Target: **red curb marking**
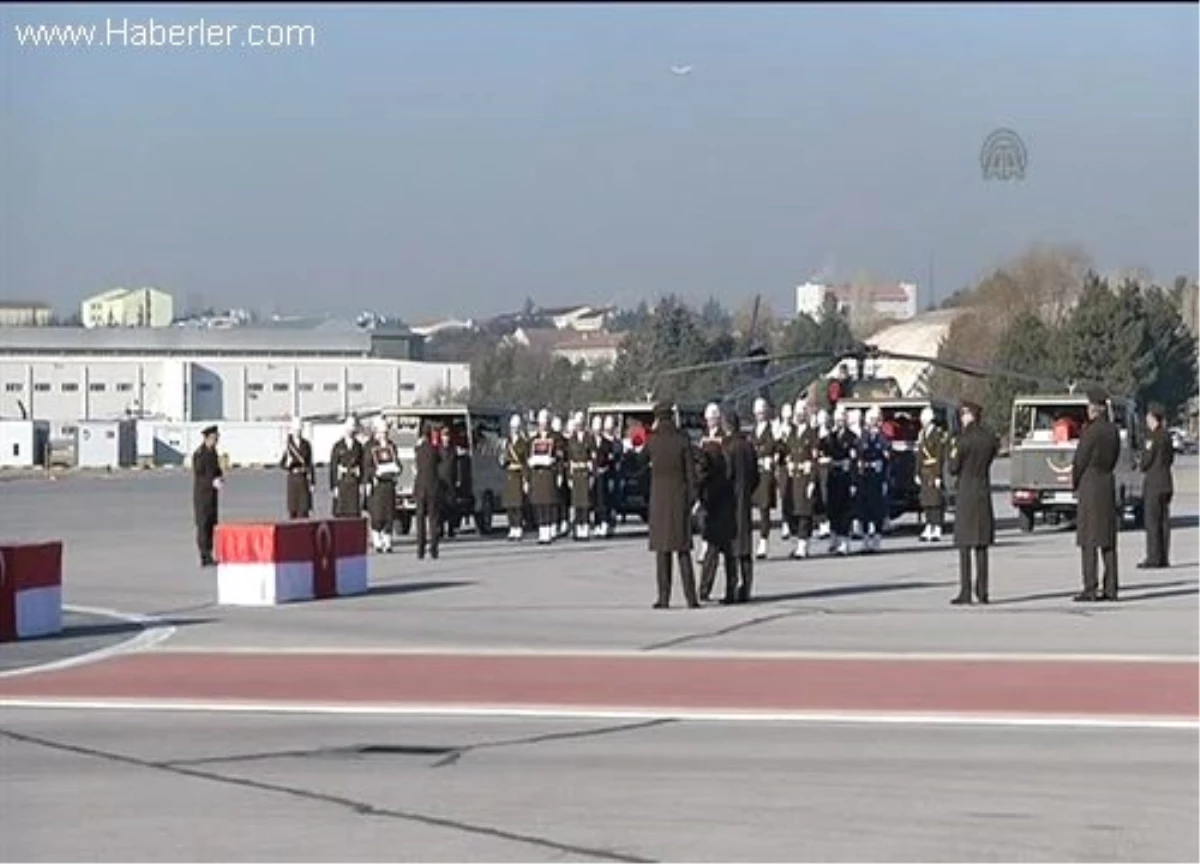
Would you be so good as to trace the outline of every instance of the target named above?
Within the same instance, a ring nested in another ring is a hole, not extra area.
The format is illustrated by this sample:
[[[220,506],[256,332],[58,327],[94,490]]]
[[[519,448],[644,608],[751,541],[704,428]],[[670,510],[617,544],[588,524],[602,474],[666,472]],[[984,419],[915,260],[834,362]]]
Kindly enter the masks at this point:
[[[1200,664],[1045,661],[947,661],[611,657],[507,657],[459,655],[306,655],[168,653],[133,655],[90,666],[0,680],[0,697],[107,698],[421,704],[798,711],[816,710],[1113,715],[1194,719],[1200,714]]]

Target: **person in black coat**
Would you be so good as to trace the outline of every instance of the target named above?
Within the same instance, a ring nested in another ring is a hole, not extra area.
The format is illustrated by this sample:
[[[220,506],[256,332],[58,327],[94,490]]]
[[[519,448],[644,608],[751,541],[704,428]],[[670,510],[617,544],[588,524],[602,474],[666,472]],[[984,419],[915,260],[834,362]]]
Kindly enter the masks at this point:
[[[193,503],[197,545],[203,567],[215,566],[217,562],[213,555],[214,536],[219,514],[219,491],[223,483],[223,473],[216,448],[219,440],[219,432],[217,426],[209,426],[202,431],[203,441],[192,456],[193,480]]]
[[[1088,391],[1088,422],[1080,435],[1072,466],[1072,480],[1077,499],[1076,542],[1081,551],[1083,591],[1074,598],[1076,602],[1116,601],[1118,592],[1117,543],[1120,515],[1118,511],[1114,470],[1120,458],[1121,446],[1118,428],[1108,419],[1107,394],[1099,388]],[[1103,560],[1104,569],[1103,593],[1097,597],[1097,550]]]
[[[998,451],[998,442],[995,435],[980,425],[981,409],[977,403],[965,402],[960,406],[961,434],[951,445],[948,463],[949,472],[958,479],[956,509],[954,521],[954,540],[959,552],[960,593],[950,602],[958,606],[972,603],[972,557],[975,565],[975,598],[982,604],[988,603],[989,558],[988,549],[995,541],[995,525],[990,478],[990,470]]]
[[[1141,569],[1169,568],[1170,534],[1170,506],[1173,495],[1172,469],[1174,453],[1172,443],[1165,429],[1165,411],[1159,403],[1152,403],[1149,407],[1146,420],[1148,429],[1145,451],[1139,462],[1140,470],[1144,473],[1143,502],[1146,537],[1146,557],[1138,566]]]
[[[425,427],[414,448],[415,477],[413,483],[413,493],[416,511],[417,533],[417,558],[423,560],[428,546],[432,558],[438,559],[441,524],[441,505],[443,496],[441,486],[441,450],[435,439],[437,432]]]
[[[655,423],[644,450],[650,465],[649,548],[655,553],[658,596],[653,608],[664,609],[669,607],[672,582],[672,555],[678,557],[681,584],[689,607],[696,608],[699,604],[691,555],[692,541],[691,511],[695,497],[694,459],[691,442],[675,425],[671,405],[660,404],[654,409]]]
[[[753,529],[754,525],[753,514],[756,490],[760,490],[763,472],[760,467],[759,452],[754,444],[742,434],[738,415],[731,410],[726,419],[726,433],[725,452],[733,494],[736,528],[733,544],[733,553],[738,562],[740,582],[735,596],[726,595],[725,602],[748,602],[751,596],[753,580]]]
[[[726,597],[732,597],[737,591],[737,565],[732,546],[736,533],[735,503],[724,446],[725,441],[720,410],[716,404],[709,404],[705,411],[707,432],[701,443],[697,467],[697,487],[699,491],[699,506],[703,515],[701,533],[705,546],[701,569],[700,600],[710,600],[719,560],[723,560],[726,579]]]

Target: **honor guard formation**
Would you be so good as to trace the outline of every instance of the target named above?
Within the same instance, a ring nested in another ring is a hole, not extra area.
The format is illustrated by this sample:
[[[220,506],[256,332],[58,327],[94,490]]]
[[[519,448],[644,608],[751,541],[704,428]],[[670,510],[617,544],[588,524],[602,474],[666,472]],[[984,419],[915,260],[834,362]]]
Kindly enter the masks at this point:
[[[983,425],[981,406],[968,401],[941,418],[930,404],[884,412],[878,403],[853,408],[854,400],[837,400],[829,411],[803,396],[781,406],[775,418],[766,398],[755,399],[752,422],[744,430],[737,414],[711,402],[692,426],[678,406],[661,402],[648,407],[644,416],[574,412],[564,421],[545,407],[536,413],[530,432],[522,415],[480,414],[479,430],[493,419],[494,433],[471,431],[474,418],[432,418],[415,412],[404,430],[378,415],[368,436],[360,436],[358,422],[349,417],[328,458],[331,511],[335,517],[368,517],[372,549],[391,554],[398,523],[405,534],[415,519],[417,556],[438,558],[440,539],[454,536],[464,519],[473,515],[482,534],[491,531],[492,506],[506,515],[509,542],[521,542],[532,527],[540,545],[611,537],[629,512],[642,516],[649,528],[649,547],[656,559],[657,609],[669,606],[675,564],[688,606],[710,600],[719,566],[726,576],[722,604],[744,603],[752,598],[754,561],[768,558],[775,513],[791,559],[880,553],[893,516],[914,509],[922,526],[920,542],[941,542],[949,488],[953,488],[953,544],[958,550],[960,589],[953,604],[989,603],[990,549],[996,539],[990,471],[1000,449],[997,435]],[[1109,394],[1092,388],[1082,423],[1060,416],[1054,422],[1055,440],[1078,436],[1069,478],[1078,501],[1075,522],[1083,586],[1075,601],[1116,600],[1118,592],[1116,543],[1122,513],[1114,503],[1124,433],[1109,418]],[[1160,406],[1151,406],[1145,418],[1148,434],[1137,461],[1143,474],[1147,553],[1141,568],[1168,567],[1172,450]],[[213,538],[223,473],[217,454],[218,429],[210,426],[193,458],[195,518],[201,565],[214,565]],[[291,519],[312,517],[316,476],[313,449],[296,420],[278,466],[286,472],[286,510]],[[498,472],[495,494],[485,488],[488,469]],[[698,536],[699,585],[693,563],[693,538]]]

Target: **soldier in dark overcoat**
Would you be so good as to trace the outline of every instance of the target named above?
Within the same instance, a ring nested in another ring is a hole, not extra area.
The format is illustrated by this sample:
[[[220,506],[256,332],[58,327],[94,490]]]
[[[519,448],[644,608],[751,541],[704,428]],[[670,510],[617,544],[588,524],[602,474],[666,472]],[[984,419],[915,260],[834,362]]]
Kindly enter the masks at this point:
[[[850,553],[850,540],[853,516],[854,486],[856,479],[855,464],[857,460],[858,439],[848,425],[846,409],[839,405],[834,412],[833,427],[824,440],[822,455],[828,459],[828,472],[826,484],[826,508],[831,530],[831,551],[845,555]]]
[[[1076,522],[1076,542],[1081,551],[1083,591],[1074,598],[1077,602],[1090,602],[1098,600],[1116,601],[1118,596],[1117,544],[1120,516],[1118,511],[1114,470],[1120,458],[1121,445],[1118,428],[1108,419],[1107,393],[1095,387],[1087,393],[1089,421],[1080,435],[1072,465],[1072,479],[1077,501]],[[1097,596],[1097,551],[1104,561],[1103,594]]]
[[[557,439],[552,430],[549,411],[542,408],[537,417],[538,428],[530,440],[530,455],[529,460],[531,479],[530,495],[539,531],[538,543],[545,544],[553,542],[557,528],[559,497],[559,482],[561,474]]]
[[[822,407],[816,411],[816,428],[818,435],[820,454],[817,465],[817,478],[815,491],[816,537],[827,538],[831,535],[831,524],[828,509],[828,482],[831,462],[829,437],[832,433],[830,412]]]
[[[753,580],[753,562],[752,547],[754,494],[761,484],[762,475],[772,473],[761,469],[761,457],[755,447],[741,432],[740,419],[732,410],[727,416],[725,450],[728,463],[733,494],[736,528],[732,549],[738,564],[740,582],[735,597],[726,597],[725,602],[748,602],[751,596]]]
[[[577,414],[570,417],[566,457],[568,462],[570,498],[573,518],[574,540],[588,540],[592,493],[592,487],[594,464],[594,446],[584,422],[583,414]]]
[[[763,559],[767,558],[771,524],[771,512],[776,504],[776,480],[774,468],[777,456],[777,447],[770,417],[770,410],[767,401],[760,397],[755,400],[754,407],[755,423],[752,442],[757,456],[759,468],[759,481],[753,495],[753,506],[758,510],[759,524],[759,540],[754,554],[759,558]]]
[[[437,559],[439,554],[439,543],[442,525],[441,508],[443,496],[440,469],[442,454],[435,429],[428,423],[423,423],[420,436],[414,447],[414,469],[413,494],[416,512],[417,532],[417,558],[424,559],[427,547],[433,559]]]
[[[864,531],[863,552],[873,553],[880,551],[883,527],[890,514],[890,506],[888,480],[890,475],[891,453],[891,443],[881,431],[882,415],[879,406],[871,406],[864,414],[864,424],[859,445],[857,462],[859,511]]]
[[[922,427],[917,440],[915,467],[915,479],[919,489],[919,499],[924,525],[920,540],[924,542],[937,542],[942,539],[945,502],[943,484],[947,437],[937,424],[933,408],[927,407],[920,412]]]
[[[703,602],[710,599],[719,563],[723,561],[726,579],[726,597],[735,597],[737,585],[737,563],[732,546],[737,530],[733,490],[724,445],[725,440],[720,409],[714,402],[705,409],[706,433],[701,442],[697,462],[697,485],[699,504],[703,517],[701,536],[704,542],[701,570],[700,598]]]
[[[788,471],[792,481],[792,506],[796,522],[795,531],[796,543],[792,558],[807,558],[809,553],[809,542],[812,535],[817,514],[818,492],[818,460],[820,456],[820,439],[819,432],[807,412],[804,404],[798,401],[793,415],[797,430],[792,439],[787,458]]]
[[[691,510],[695,496],[695,469],[692,445],[687,436],[675,426],[671,405],[659,404],[654,409],[655,422],[644,451],[649,463],[650,474],[649,531],[649,549],[655,553],[658,596],[653,608],[664,609],[669,607],[672,584],[672,555],[678,559],[682,587],[688,606],[694,608],[699,606],[691,554],[692,542]]]
[[[310,442],[302,437],[302,421],[298,418],[293,420],[289,436],[279,466],[287,473],[286,488],[286,503],[289,519],[306,519],[311,515],[315,482],[315,466]]]
[[[565,538],[570,532],[570,509],[571,503],[570,468],[567,450],[567,436],[564,431],[564,423],[562,418],[556,415],[551,419],[551,430],[554,437],[556,466],[558,471],[557,484],[557,506],[555,516],[557,524],[556,535]]]
[[[501,464],[507,474],[502,499],[503,505],[506,511],[509,528],[508,541],[521,541],[524,533],[524,508],[529,485],[529,441],[522,431],[522,418],[517,413],[510,417],[510,429],[501,458]]]
[[[1148,432],[1144,451],[1139,461],[1139,468],[1144,473],[1143,492],[1143,509],[1146,537],[1146,557],[1137,567],[1143,569],[1169,568],[1170,536],[1170,507],[1173,494],[1172,468],[1174,455],[1173,445],[1165,429],[1165,413],[1162,405],[1153,402],[1149,407],[1146,420]]]
[[[455,538],[462,519],[459,490],[460,484],[458,451],[452,437],[450,427],[442,426],[438,436],[439,460],[438,467],[441,521],[445,537]]]
[[[333,517],[354,518],[362,515],[362,500],[361,487],[363,476],[364,449],[355,436],[357,425],[353,418],[349,418],[345,421],[343,437],[338,440],[332,449],[330,461],[330,486],[333,498]]]
[[[607,537],[612,535],[614,527],[611,504],[612,500],[612,488],[620,455],[620,443],[614,434],[615,420],[611,416],[603,418],[597,415],[593,418],[592,429],[595,448],[594,458],[595,470],[593,509],[596,536]]]
[[[217,449],[219,434],[217,426],[210,426],[202,430],[203,441],[192,456],[193,486],[193,506],[197,545],[202,567],[216,566],[217,562],[213,554],[215,528],[219,519],[219,491],[223,484],[223,474]]]
[[[961,433],[951,445],[948,463],[949,472],[957,478],[957,499],[954,523],[954,540],[959,553],[960,592],[951,602],[958,606],[972,603],[972,558],[975,566],[974,596],[981,603],[988,603],[989,556],[988,549],[995,541],[995,525],[990,478],[990,470],[998,451],[998,441],[992,432],[981,425],[981,408],[977,403],[965,402],[960,406]]]
[[[795,517],[793,503],[792,479],[788,467],[788,458],[792,443],[798,429],[794,419],[794,409],[792,404],[786,402],[780,406],[778,419],[773,426],[776,452],[774,462],[775,485],[781,518],[781,538],[786,541],[790,538],[795,528]]]
[[[396,447],[389,438],[387,421],[380,416],[375,422],[375,436],[365,448],[364,471],[365,484],[368,490],[368,511],[372,543],[375,551],[389,553],[393,550],[396,501],[396,482],[402,471]]]

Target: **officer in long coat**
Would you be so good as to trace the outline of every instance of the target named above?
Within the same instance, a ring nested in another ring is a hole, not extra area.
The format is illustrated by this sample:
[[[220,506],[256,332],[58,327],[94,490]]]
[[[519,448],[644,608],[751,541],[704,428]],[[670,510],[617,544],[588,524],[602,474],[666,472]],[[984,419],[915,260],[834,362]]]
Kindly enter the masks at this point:
[[[830,412],[821,407],[816,414],[816,428],[818,435],[820,451],[817,467],[817,480],[815,492],[815,510],[817,518],[816,536],[827,539],[831,533],[831,522],[828,509],[828,481],[832,459],[829,453],[830,446],[829,438],[832,433]]]
[[[414,469],[413,494],[416,512],[417,532],[417,558],[424,559],[427,546],[432,558],[437,559],[439,554],[439,542],[442,524],[441,509],[443,495],[441,487],[440,465],[442,457],[442,451],[436,439],[437,432],[426,425],[414,447]]]
[[[792,418],[797,430],[791,441],[787,458],[787,465],[792,484],[792,507],[796,523],[795,531],[796,543],[792,558],[807,558],[809,553],[809,541],[812,536],[817,515],[818,491],[818,461],[820,457],[820,437],[819,432],[803,401],[797,400]]]
[[[669,607],[672,584],[672,555],[678,559],[682,587],[688,606],[695,609],[699,604],[691,555],[692,541],[691,511],[695,495],[695,469],[692,445],[686,435],[675,426],[671,405],[659,404],[654,409],[655,423],[645,449],[651,475],[649,511],[649,549],[655,553],[658,596],[653,608],[664,609]]]
[[[363,477],[364,448],[355,436],[357,425],[353,418],[345,420],[343,437],[338,440],[332,449],[330,461],[330,485],[333,497],[333,517],[355,518],[361,516],[362,510],[361,486]]]
[[[522,419],[517,413],[510,417],[510,430],[501,459],[501,465],[505,469],[506,477],[502,500],[506,512],[509,528],[508,541],[520,541],[524,534],[524,510],[529,482],[529,440],[522,432]]]
[[[771,512],[776,504],[775,474],[774,469],[777,456],[777,449],[767,401],[760,397],[755,400],[754,407],[755,423],[753,437],[753,445],[757,455],[759,468],[759,481],[753,496],[753,505],[758,510],[760,535],[755,554],[762,559],[767,558],[771,524]]]
[[[450,538],[455,537],[462,521],[459,490],[460,484],[458,450],[453,441],[450,427],[442,426],[437,437],[439,453],[438,473],[441,514],[441,524],[446,536]]]
[[[279,466],[287,473],[286,488],[286,505],[290,519],[306,519],[311,515],[315,480],[315,466],[310,442],[302,437],[302,421],[298,417],[292,421],[290,433]]]
[[[700,598],[703,602],[710,599],[719,562],[723,561],[726,579],[726,598],[736,597],[737,579],[737,565],[732,546],[736,533],[735,501],[725,450],[725,436],[719,407],[713,402],[705,408],[706,433],[700,445],[697,461],[698,506],[703,517],[700,531],[704,544],[701,569]]]
[[[375,423],[375,436],[365,448],[364,469],[365,484],[368,490],[368,511],[372,542],[375,551],[389,553],[393,550],[396,501],[396,482],[402,471],[395,445],[389,440],[387,420],[380,416]]]
[[[1107,395],[1103,390],[1096,388],[1088,391],[1088,423],[1080,435],[1072,466],[1072,479],[1077,501],[1076,524],[1076,542],[1081,551],[1083,591],[1074,598],[1077,602],[1091,602],[1100,599],[1110,601],[1118,600],[1117,539],[1120,516],[1118,512],[1115,480],[1113,471],[1119,461],[1121,448],[1118,429],[1108,418]],[[1097,550],[1104,562],[1103,593],[1097,597]]]
[[[1165,413],[1161,404],[1153,403],[1149,407],[1146,420],[1148,429],[1144,452],[1139,461],[1139,468],[1144,473],[1143,492],[1143,502],[1146,539],[1146,557],[1138,566],[1142,569],[1169,568],[1170,536],[1170,506],[1173,495],[1172,469],[1174,454],[1172,443],[1165,429]]]
[[[597,415],[593,420],[592,427],[595,450],[594,457],[595,470],[593,511],[596,536],[605,537],[612,536],[614,527],[612,512],[612,489],[620,456],[620,443],[614,434],[615,420],[610,416],[603,418]]]
[[[954,524],[954,540],[959,552],[960,593],[950,602],[958,606],[972,603],[972,558],[975,566],[974,594],[979,603],[988,603],[989,554],[988,549],[995,541],[995,524],[989,471],[998,451],[998,442],[994,434],[980,425],[982,410],[978,404],[964,401],[960,407],[961,433],[950,449],[948,467],[951,474],[957,478],[957,500]]]
[[[210,426],[202,430],[203,441],[192,456],[194,521],[196,528],[196,539],[202,567],[216,566],[217,562],[213,555],[214,535],[219,516],[219,492],[223,484],[223,472],[216,448],[219,440],[219,432],[217,426]]]
[[[828,472],[826,486],[826,507],[831,529],[831,551],[845,555],[850,553],[850,543],[853,515],[858,439],[848,426],[846,409],[839,405],[834,412],[834,425],[824,440],[822,455],[827,458]]]
[[[734,411],[730,411],[726,423],[726,458],[729,464],[730,480],[733,490],[736,530],[733,546],[733,553],[738,562],[740,582],[734,598],[726,597],[726,602],[747,602],[751,596],[753,580],[753,564],[752,545],[754,492],[761,487],[762,476],[771,472],[762,470],[761,456],[754,446],[741,432],[740,419]]]
[[[542,408],[537,417],[538,428],[530,441],[530,446],[531,500],[539,530],[539,544],[548,544],[553,542],[557,528],[559,497],[559,479],[561,475],[557,439],[551,428],[551,418],[548,410]]]
[[[582,413],[578,413],[569,418],[569,436],[566,446],[566,456],[569,473],[570,501],[572,510],[575,541],[587,540],[589,536],[589,527],[592,498],[592,487],[594,456],[594,445],[587,430]]]
[[[918,436],[915,467],[924,527],[919,539],[923,542],[939,542],[942,538],[945,502],[943,484],[947,437],[937,424],[933,408],[927,407],[921,411],[921,430]]]
[[[794,417],[794,409],[792,404],[786,402],[780,406],[778,419],[773,426],[773,432],[776,448],[774,464],[775,485],[781,516],[781,538],[786,541],[790,538],[795,526],[792,480],[788,467],[788,458],[792,442],[798,430]]]

